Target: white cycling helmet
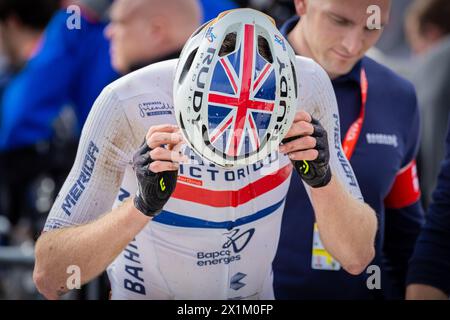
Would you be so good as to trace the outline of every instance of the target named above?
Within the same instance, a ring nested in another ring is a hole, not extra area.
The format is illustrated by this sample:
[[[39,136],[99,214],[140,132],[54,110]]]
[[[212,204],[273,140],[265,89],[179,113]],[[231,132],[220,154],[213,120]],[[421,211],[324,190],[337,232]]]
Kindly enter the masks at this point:
[[[237,9],[224,12],[214,19],[199,28],[186,43],[180,56],[174,82],[174,105],[178,124],[186,141],[192,149],[205,159],[221,167],[231,167],[252,164],[267,157],[270,153],[276,150],[292,124],[296,112],[297,84],[294,63],[294,52],[288,43],[277,29],[272,18],[258,11],[251,9]]]

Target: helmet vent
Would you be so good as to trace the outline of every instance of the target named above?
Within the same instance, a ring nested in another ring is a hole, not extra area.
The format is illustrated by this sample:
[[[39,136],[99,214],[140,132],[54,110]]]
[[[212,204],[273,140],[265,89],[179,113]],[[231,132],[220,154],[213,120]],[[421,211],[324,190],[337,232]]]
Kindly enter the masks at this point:
[[[237,33],[235,32],[231,33],[228,33],[225,37],[222,44],[221,48],[219,52],[219,56],[222,57],[235,51],[236,47],[236,41]]]
[[[191,52],[187,59],[185,65],[184,63],[183,69],[180,75],[179,82],[179,84],[181,84],[186,76],[191,67],[196,54],[198,50],[198,48],[197,48]]]
[[[261,56],[270,63],[273,63],[273,58],[268,41],[263,37],[262,36],[258,36],[258,51]]]
[[[293,76],[295,91],[295,96],[297,99],[298,95],[298,87],[296,71],[294,64],[293,64],[291,60],[291,67]]]

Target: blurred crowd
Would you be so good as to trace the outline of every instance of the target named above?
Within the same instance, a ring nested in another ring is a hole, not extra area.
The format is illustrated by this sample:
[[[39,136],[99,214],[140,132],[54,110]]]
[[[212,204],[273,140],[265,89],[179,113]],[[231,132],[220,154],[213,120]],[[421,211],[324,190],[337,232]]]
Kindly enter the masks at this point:
[[[252,7],[270,14],[279,26],[295,13],[293,0],[198,0],[198,12],[189,8],[160,6],[161,0],[135,0],[132,5],[113,5],[114,0],[0,0],[0,298],[34,298],[38,296],[31,282],[31,265],[26,265],[34,242],[41,231],[47,215],[74,161],[79,136],[93,102],[105,86],[122,75],[159,60],[177,57],[181,46],[201,22],[208,21],[222,11],[237,7]],[[376,48],[371,50],[370,56],[391,68],[413,82],[417,91],[422,121],[421,145],[418,162],[423,204],[428,207],[445,151],[445,142],[450,104],[450,1],[395,0],[392,4],[391,20]],[[165,27],[167,18],[178,22],[171,28]]]

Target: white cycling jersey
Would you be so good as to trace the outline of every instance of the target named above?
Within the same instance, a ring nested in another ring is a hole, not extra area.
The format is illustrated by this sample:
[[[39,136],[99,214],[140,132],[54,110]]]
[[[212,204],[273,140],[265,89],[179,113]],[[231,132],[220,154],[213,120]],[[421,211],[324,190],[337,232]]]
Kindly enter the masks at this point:
[[[186,153],[192,158],[191,163],[181,165],[176,189],[163,211],[144,228],[107,269],[114,299],[232,299],[273,298],[271,264],[276,252],[284,203],[293,169],[288,157],[275,152],[259,163],[232,170],[226,170],[204,162],[187,148]],[[45,231],[90,223],[106,213],[137,191],[137,182],[131,166],[132,156],[144,140],[146,133],[151,126],[167,123],[176,124],[173,107],[172,86],[177,59],[154,64],[123,77],[105,88],[95,103],[83,130],[75,163],[47,219]],[[298,83],[298,110],[305,110],[320,120],[328,133],[332,172],[356,198],[363,199],[352,170],[341,149],[337,104],[330,81],[324,70],[310,59],[297,57],[296,64]],[[302,183],[296,173],[291,183]]]

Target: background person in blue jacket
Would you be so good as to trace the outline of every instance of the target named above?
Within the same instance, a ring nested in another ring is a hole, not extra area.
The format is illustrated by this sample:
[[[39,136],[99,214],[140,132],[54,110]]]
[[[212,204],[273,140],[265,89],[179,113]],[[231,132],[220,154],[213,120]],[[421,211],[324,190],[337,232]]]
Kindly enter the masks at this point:
[[[418,170],[422,193],[422,201],[426,209],[430,203],[433,191],[436,187],[441,163],[445,156],[446,151],[445,140],[447,133],[447,122],[450,112],[450,19],[450,0],[417,0],[412,2],[405,15],[405,28],[408,41],[414,53],[414,68],[410,68],[411,72],[411,79],[416,88],[421,114],[421,141],[418,156]]]
[[[108,20],[107,12],[113,0],[41,0],[30,3],[25,0],[0,0],[2,27],[2,42],[10,60],[14,64],[16,73],[6,88],[1,100],[0,113],[0,169],[2,176],[0,183],[0,214],[6,214],[14,226],[24,217],[30,217],[35,220],[45,216],[73,161],[79,134],[94,101],[104,87],[118,77],[118,73],[112,68],[110,53],[110,44],[104,33]],[[235,3],[230,0],[211,1],[207,0],[197,0],[202,6],[203,20],[217,16],[219,12],[236,7]],[[23,24],[27,25],[29,19],[39,22],[38,28],[27,26],[35,37],[37,41],[23,41],[16,30]],[[52,187],[45,198],[40,196],[39,185],[49,177],[52,181]],[[147,65],[152,60],[144,58],[140,61],[135,61],[134,69]],[[65,6],[52,17],[60,2]],[[37,202],[49,204],[35,208]],[[73,10],[72,4],[81,10]],[[154,52],[160,52],[162,48],[156,48]],[[154,39],[148,39],[150,46]],[[27,49],[32,42],[32,50]],[[14,15],[19,19],[13,20]]]
[[[58,0],[41,0],[32,2],[25,0],[0,0],[2,39],[7,55],[16,68],[16,73],[6,87],[1,101],[0,144],[0,169],[2,180],[0,207],[2,213],[6,213],[14,226],[23,217],[30,217],[34,221],[44,217],[51,204],[59,185],[63,180],[71,166],[76,150],[78,135],[94,101],[104,86],[117,78],[117,74],[112,68],[109,55],[109,45],[103,34],[105,23],[102,19],[103,13],[111,2],[98,0],[95,7],[88,7],[89,1],[69,1],[81,9],[79,27],[69,28],[68,23],[75,12],[64,9],[53,14],[58,7]],[[61,116],[67,105],[73,110],[72,117]],[[48,181],[44,197],[38,189],[43,181]],[[26,36],[31,30],[35,37]],[[36,226],[35,230],[40,230],[40,226]]]
[[[78,28],[68,28],[68,24],[74,12],[63,9],[56,14],[50,22],[34,51],[21,62],[23,67],[6,89],[2,101],[2,122],[0,128],[0,150],[7,151],[31,146],[41,141],[49,141],[54,134],[53,124],[63,108],[68,105],[72,106],[77,117],[77,127],[80,132],[92,104],[104,86],[115,80],[118,76],[111,66],[109,56],[109,45],[102,32],[107,22],[101,20],[101,13],[88,8],[83,1],[71,1],[81,8],[80,24]],[[17,2],[12,0],[2,0],[2,2]],[[105,10],[110,1],[105,1]],[[16,0],[22,3],[25,0]]]
[[[366,279],[378,269],[369,274],[364,272],[357,276],[347,274],[322,246],[312,207],[306,197],[304,187],[297,183],[291,183],[284,214],[278,251],[274,264],[274,286],[276,299],[348,299],[401,298],[404,294],[407,263],[410,256],[423,219],[415,161],[419,139],[419,113],[413,86],[383,66],[366,57],[365,53],[377,42],[389,17],[390,0],[295,0],[296,12],[302,18],[294,17],[281,28],[296,53],[316,60],[327,72],[332,80],[338,103],[341,122],[342,142],[359,182],[365,200],[377,212],[379,227],[376,243],[376,256],[372,264],[380,268],[379,286],[376,279],[371,282],[375,289],[369,290]],[[375,4],[380,10],[381,24],[378,29],[369,29],[367,23],[370,16],[367,8]]]
[[[107,23],[105,13],[113,0],[71,0],[63,3],[76,5],[81,9],[80,28],[68,28],[68,22],[73,21],[73,11],[64,9],[57,13],[46,29],[41,45],[34,53],[21,62],[25,66],[8,87],[3,98],[3,120],[0,127],[0,150],[11,150],[30,146],[42,141],[48,141],[54,134],[54,122],[63,107],[69,105],[74,109],[77,120],[77,134],[79,134],[89,111],[95,99],[103,88],[118,77],[110,64],[109,42],[104,35],[104,29]],[[219,12],[237,7],[235,3],[230,0],[211,1],[207,0],[201,0],[204,21],[216,16]],[[3,3],[14,2],[13,0],[2,0]],[[57,4],[58,0],[49,0]],[[37,14],[43,19],[43,14]],[[20,3],[24,0],[16,0]]]
[[[206,22],[218,16],[221,12],[236,8],[238,7],[236,3],[232,0],[200,0],[201,7],[202,11],[203,22]]]
[[[446,156],[442,165],[436,188],[433,194],[433,199],[426,216],[426,223],[421,232],[416,244],[415,250],[409,266],[407,282],[408,284],[406,297],[409,299],[443,299],[448,300],[450,295],[450,130],[446,139],[447,151]]]

